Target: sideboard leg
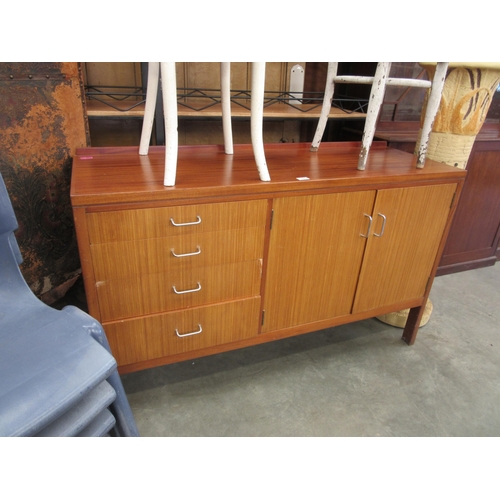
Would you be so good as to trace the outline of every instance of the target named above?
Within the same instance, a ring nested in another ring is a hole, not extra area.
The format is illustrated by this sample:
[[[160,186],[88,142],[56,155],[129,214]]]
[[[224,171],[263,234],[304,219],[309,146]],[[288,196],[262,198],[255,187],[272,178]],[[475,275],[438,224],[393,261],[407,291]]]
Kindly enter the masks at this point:
[[[402,339],[410,346],[414,344],[418,331],[421,320],[424,313],[425,307],[425,303],[424,305],[413,308],[410,309],[406,324],[403,332]]]

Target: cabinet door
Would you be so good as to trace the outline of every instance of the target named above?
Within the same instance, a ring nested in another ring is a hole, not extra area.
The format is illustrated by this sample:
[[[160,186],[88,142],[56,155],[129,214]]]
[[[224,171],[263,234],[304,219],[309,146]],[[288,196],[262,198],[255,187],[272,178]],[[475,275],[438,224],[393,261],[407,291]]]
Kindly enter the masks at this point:
[[[370,310],[423,296],[429,279],[449,213],[453,196],[456,190],[456,184],[388,189],[378,191],[373,214],[373,222],[365,253],[353,309],[353,313]]]
[[[376,191],[358,192],[279,198],[273,202],[273,223],[271,232],[264,303],[265,315],[262,331],[268,332],[349,314],[351,309],[366,241],[360,234],[367,232],[368,218],[364,215],[372,212]]]

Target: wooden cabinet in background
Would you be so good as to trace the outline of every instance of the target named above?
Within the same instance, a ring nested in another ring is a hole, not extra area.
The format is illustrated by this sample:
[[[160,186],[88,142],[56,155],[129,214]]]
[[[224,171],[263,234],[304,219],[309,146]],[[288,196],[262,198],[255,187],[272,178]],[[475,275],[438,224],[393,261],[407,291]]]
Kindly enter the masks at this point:
[[[147,159],[139,157],[137,148],[82,148],[74,162],[71,194],[88,303],[90,313],[103,324],[122,373],[262,343],[408,308],[412,309],[403,337],[409,344],[413,343],[456,205],[465,172],[428,160],[424,169],[416,169],[415,156],[387,148],[381,143],[373,145],[366,171],[357,171],[359,143],[324,143],[316,154],[309,151],[309,144],[276,144],[266,146],[266,157],[272,182],[260,182],[250,145],[237,146],[233,155],[225,155],[221,146],[180,147],[176,187],[163,187],[164,148],[152,148]]]
[[[500,133],[496,140],[477,140],[473,147],[467,166],[467,176],[464,188],[443,254],[438,271],[438,275],[493,265],[500,259]]]

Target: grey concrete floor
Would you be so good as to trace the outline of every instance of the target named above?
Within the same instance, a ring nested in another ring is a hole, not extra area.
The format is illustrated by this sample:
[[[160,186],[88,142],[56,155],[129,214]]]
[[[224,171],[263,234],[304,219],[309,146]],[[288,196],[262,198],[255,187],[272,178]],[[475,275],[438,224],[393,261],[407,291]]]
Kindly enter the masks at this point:
[[[431,294],[434,310],[429,323],[420,330],[415,344],[411,348],[401,341],[402,331],[372,319],[258,346],[124,375],[122,379],[141,434],[147,436],[500,436],[500,263],[495,266],[436,278]]]

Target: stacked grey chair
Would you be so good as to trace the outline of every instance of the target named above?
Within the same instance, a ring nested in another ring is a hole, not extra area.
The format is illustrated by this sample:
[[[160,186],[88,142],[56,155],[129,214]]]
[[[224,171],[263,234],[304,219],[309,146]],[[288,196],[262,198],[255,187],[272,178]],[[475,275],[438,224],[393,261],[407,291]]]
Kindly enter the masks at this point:
[[[19,269],[22,258],[14,234],[18,224],[3,179],[0,174],[0,436],[140,436],[105,335],[101,325],[86,313],[70,305],[59,311],[41,302],[30,290]]]

